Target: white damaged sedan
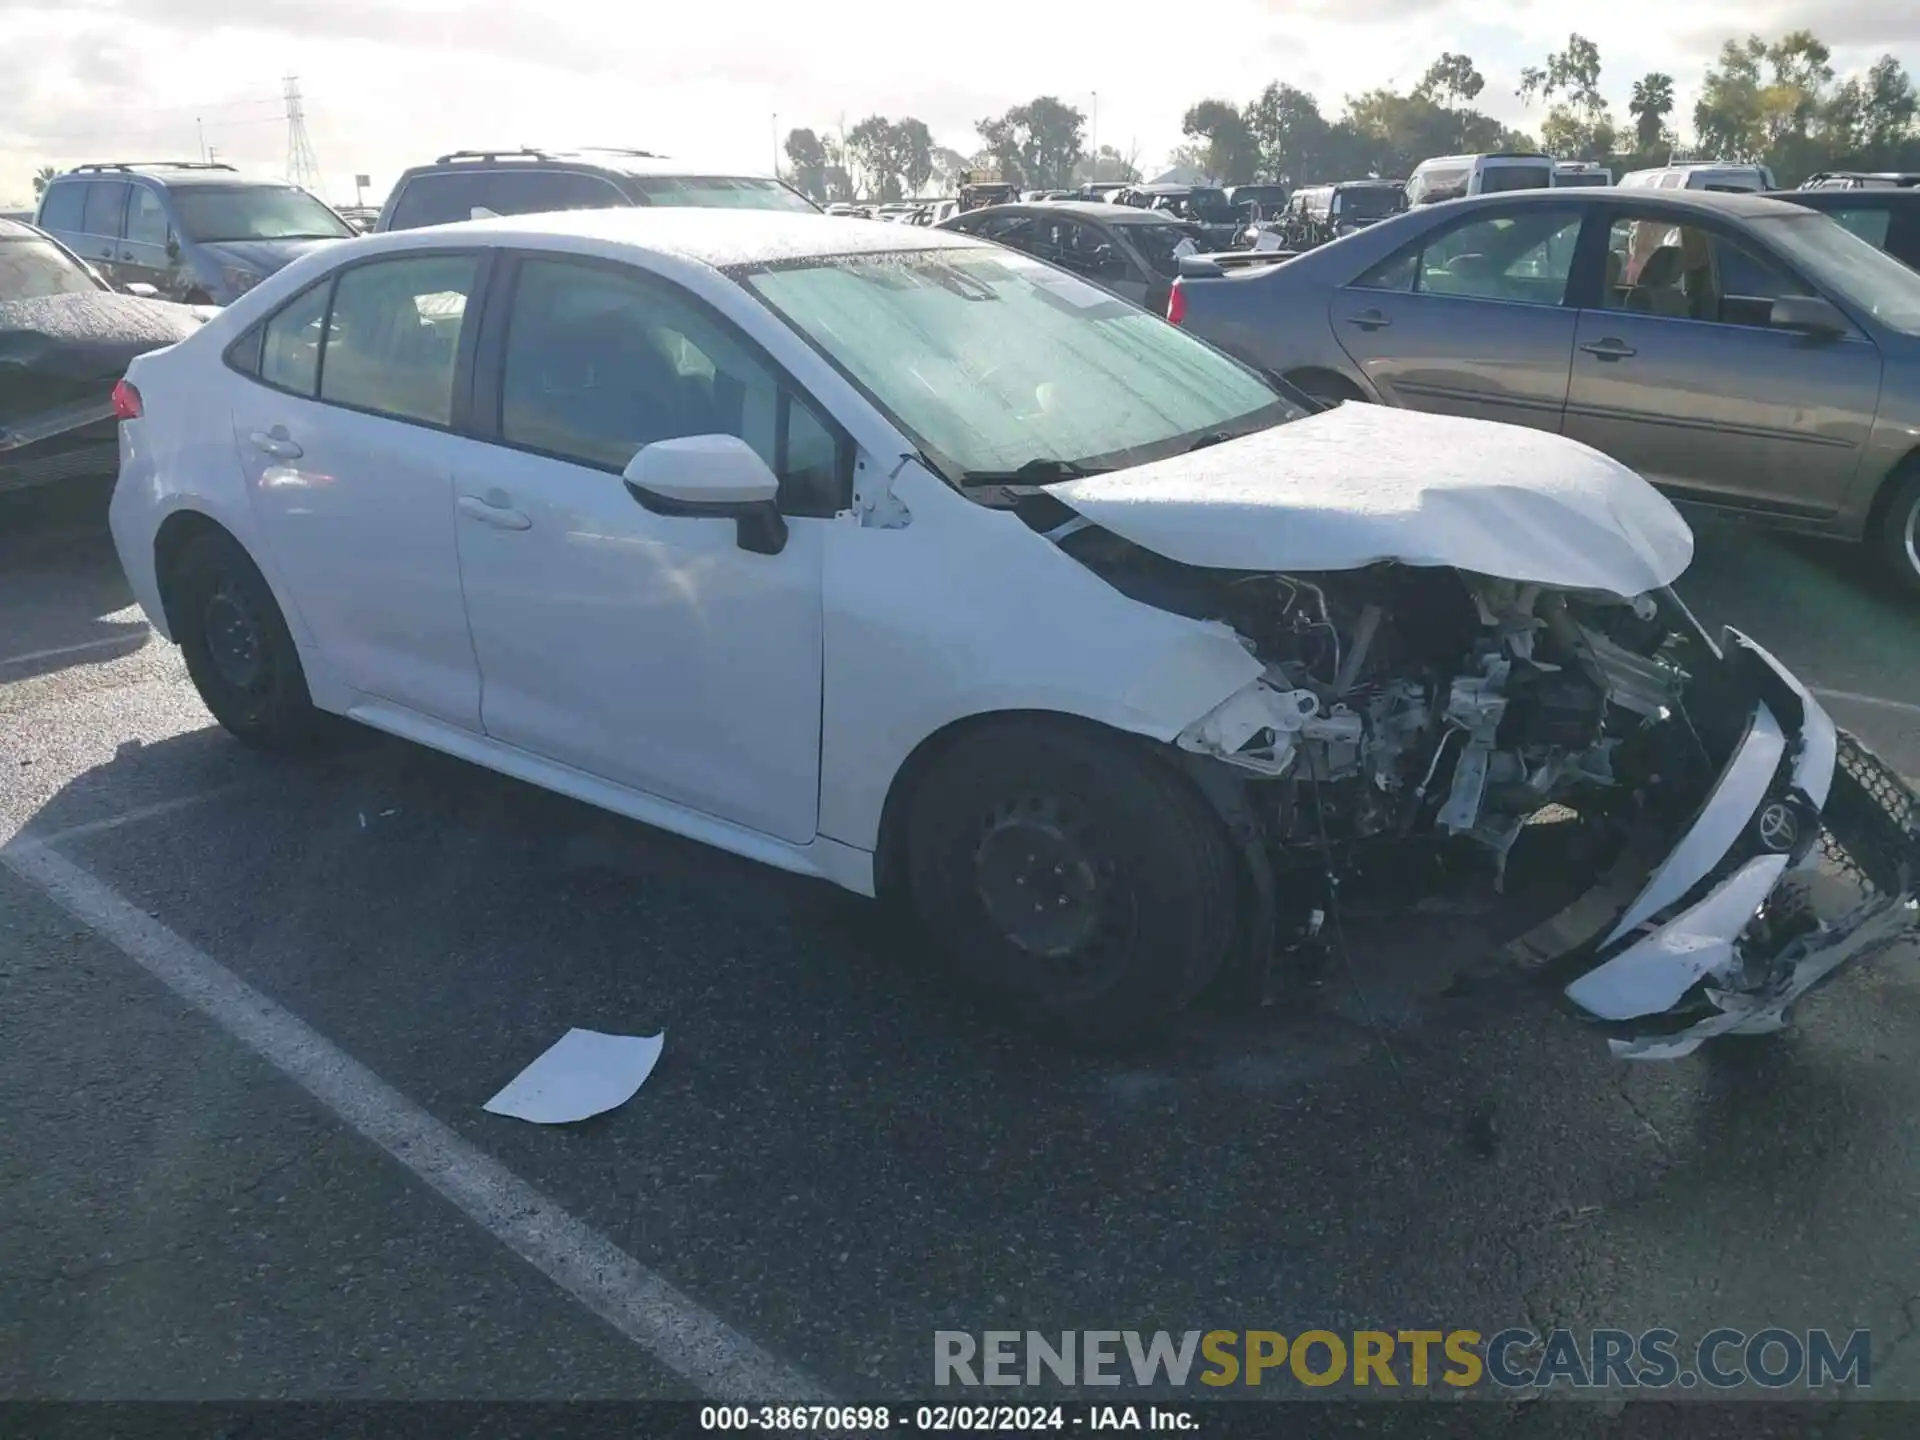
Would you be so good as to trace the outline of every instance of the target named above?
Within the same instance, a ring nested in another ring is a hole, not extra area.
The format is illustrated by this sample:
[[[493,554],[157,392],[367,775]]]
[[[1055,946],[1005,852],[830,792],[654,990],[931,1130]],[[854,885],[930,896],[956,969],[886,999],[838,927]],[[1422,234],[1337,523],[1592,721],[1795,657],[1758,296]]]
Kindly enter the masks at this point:
[[[1682,1055],[1712,1034],[1777,1029],[1792,1001],[1843,965],[1914,931],[1915,800],[1756,644],[1705,634],[1669,589],[1692,555],[1686,524],[1647,483],[1587,447],[1536,431],[1359,406],[1320,410],[1180,331],[1067,273],[961,235],[799,215],[622,209],[488,221],[366,238],[314,253],[268,279],[184,342],[135,361],[117,396],[122,456],[111,527],[133,589],[222,724],[252,744],[294,745],[329,711],[747,857],[911,904],[947,969],[1075,1037],[1111,1041],[1162,1025],[1226,973],[1283,984],[1346,868],[1409,843],[1480,856],[1490,885],[1547,814],[1575,819],[1596,857],[1579,899],[1507,947],[1516,971],[1560,975],[1567,997],[1630,1056]],[[1811,903],[1821,875],[1848,882],[1845,904]]]

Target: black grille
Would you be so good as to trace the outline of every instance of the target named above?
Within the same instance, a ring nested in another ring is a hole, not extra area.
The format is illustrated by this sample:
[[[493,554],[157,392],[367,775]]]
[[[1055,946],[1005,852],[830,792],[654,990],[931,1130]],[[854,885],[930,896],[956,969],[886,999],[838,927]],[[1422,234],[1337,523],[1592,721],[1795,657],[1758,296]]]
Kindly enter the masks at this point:
[[[1827,867],[1842,874],[1872,896],[1910,893],[1915,874],[1920,872],[1920,802],[1900,776],[1850,734],[1840,732],[1837,761],[1831,792],[1823,812],[1824,828],[1819,841]]]

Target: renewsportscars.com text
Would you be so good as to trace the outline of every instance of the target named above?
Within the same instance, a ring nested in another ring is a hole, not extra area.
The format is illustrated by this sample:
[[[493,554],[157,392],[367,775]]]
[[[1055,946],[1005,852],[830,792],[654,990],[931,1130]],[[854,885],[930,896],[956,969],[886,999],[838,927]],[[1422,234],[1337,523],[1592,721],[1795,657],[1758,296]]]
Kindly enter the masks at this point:
[[[1157,1331],[935,1331],[934,1383],[942,1387],[1067,1385],[1080,1386],[1332,1387],[1652,1389],[1815,1388],[1841,1382],[1865,1389],[1871,1384],[1871,1332],[1714,1329],[1689,1342],[1669,1328],[1635,1332],[1616,1329],[1482,1332],[1465,1329],[1276,1332],[1267,1330]]]

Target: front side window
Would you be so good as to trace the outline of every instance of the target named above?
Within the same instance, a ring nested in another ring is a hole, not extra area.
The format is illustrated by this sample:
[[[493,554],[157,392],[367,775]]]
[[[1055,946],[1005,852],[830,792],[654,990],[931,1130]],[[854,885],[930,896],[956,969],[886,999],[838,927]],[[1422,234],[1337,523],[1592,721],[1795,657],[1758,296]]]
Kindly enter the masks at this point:
[[[1760,327],[1769,326],[1773,299],[1810,295],[1809,290],[1782,267],[1726,235],[1696,225],[1677,224],[1668,217],[1626,214],[1615,218],[1609,233],[1606,284],[1603,288],[1603,307],[1675,318]]]
[[[749,270],[741,278],[744,286],[866,393],[953,481],[987,481],[1031,465],[1039,481],[1065,467],[1110,468],[1180,453],[1205,436],[1251,432],[1304,414],[1250,369],[1104,290],[1015,253],[980,249],[942,249],[820,259]]]
[[[1519,213],[1477,218],[1454,227],[1385,261],[1355,282],[1361,288],[1408,291],[1453,297],[1555,306],[1564,302],[1581,224],[1577,210],[1530,208]]]
[[[89,184],[83,213],[81,229],[89,235],[116,238],[121,236],[129,186],[123,181],[94,181]]]
[[[185,233],[195,241],[211,243],[258,240],[347,238],[355,233],[327,207],[307,193],[292,186],[262,185],[237,186],[187,185],[173,188],[174,201]]]
[[[73,232],[81,229],[86,195],[89,188],[85,181],[65,181],[50,185],[43,199],[38,223],[43,230]]]
[[[1879,249],[1886,250],[1893,212],[1885,208],[1843,208],[1835,207],[1821,211],[1843,228]]]
[[[1809,214],[1783,217],[1772,216],[1752,222],[1754,232],[1832,293],[1890,328],[1908,335],[1920,335],[1920,273],[1819,214]]]
[[[95,293],[103,287],[94,277],[54,244],[39,238],[0,239],[0,303],[69,294]]]
[[[473,288],[477,262],[471,255],[409,257],[355,266],[338,274],[320,369],[320,399],[401,419],[443,426],[451,423],[453,384],[467,300]]]
[[[628,184],[641,198],[643,203],[661,206],[682,206],[785,211],[796,213],[817,213],[817,207],[789,187],[775,180],[752,177],[688,176],[656,176],[630,180]]]
[[[797,514],[831,514],[839,503],[839,444],[830,428],[807,408],[771,366],[725,325],[663,283],[635,273],[557,260],[529,260],[521,268],[510,315],[501,380],[500,434],[504,442],[617,473],[649,442],[697,435],[730,434],[750,443],[781,481],[781,507]]]
[[[168,222],[158,194],[147,185],[137,185],[133,188],[127,216],[126,237],[132,243],[164,247],[168,237]]]

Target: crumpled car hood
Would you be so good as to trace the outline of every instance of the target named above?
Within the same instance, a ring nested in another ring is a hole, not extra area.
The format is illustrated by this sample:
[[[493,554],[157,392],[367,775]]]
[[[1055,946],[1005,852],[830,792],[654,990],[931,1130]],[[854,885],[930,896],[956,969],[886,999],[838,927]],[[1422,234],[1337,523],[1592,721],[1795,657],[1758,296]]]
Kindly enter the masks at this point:
[[[1635,472],[1578,442],[1532,429],[1349,402],[1266,431],[1146,465],[1049,486],[1048,493],[1107,530],[1172,560],[1202,567],[1243,570],[1344,570],[1390,560],[1418,566],[1443,566],[1516,581],[1634,596],[1672,583],[1692,560],[1693,533],[1671,504]]]
[[[87,381],[118,379],[134,357],[180,341],[198,330],[206,318],[193,307],[106,291],[0,302],[0,393],[6,389],[5,376],[31,376],[46,380]]]

